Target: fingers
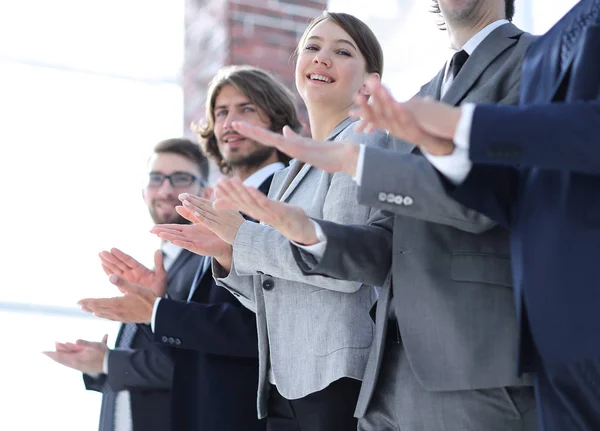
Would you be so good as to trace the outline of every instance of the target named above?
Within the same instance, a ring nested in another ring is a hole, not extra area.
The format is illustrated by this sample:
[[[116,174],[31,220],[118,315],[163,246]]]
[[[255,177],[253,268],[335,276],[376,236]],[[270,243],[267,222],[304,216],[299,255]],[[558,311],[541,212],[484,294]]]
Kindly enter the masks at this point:
[[[102,339],[102,343],[106,346],[107,346],[108,340],[108,334],[105,334]]]
[[[255,126],[245,122],[235,121],[232,124],[233,129],[237,131],[239,134],[258,142],[266,146],[280,148],[284,145],[284,140],[282,135],[278,133],[275,133],[261,127]]]
[[[76,340],[76,345],[85,348],[96,348],[98,344],[97,342],[92,342],[84,340]]]
[[[109,275],[113,273],[121,274],[129,269],[126,264],[117,258],[107,251],[102,251],[99,255],[103,269]]]
[[[129,255],[123,252],[116,248],[112,248],[111,251],[112,255],[126,264],[128,268],[144,267],[143,266],[143,265],[135,259]]]
[[[116,297],[112,298],[88,298],[80,300],[78,303],[84,311],[90,312],[94,314],[94,316],[116,321],[122,321],[122,310],[126,308],[126,301],[125,297]]]
[[[182,205],[180,207],[179,205],[175,207],[176,212],[186,219],[187,220],[193,223],[197,222],[194,214],[193,211]]]

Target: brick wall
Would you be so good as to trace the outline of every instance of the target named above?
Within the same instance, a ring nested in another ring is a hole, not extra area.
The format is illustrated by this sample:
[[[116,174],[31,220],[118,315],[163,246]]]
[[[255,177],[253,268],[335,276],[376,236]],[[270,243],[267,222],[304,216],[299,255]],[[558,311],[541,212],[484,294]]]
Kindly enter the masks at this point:
[[[185,21],[185,58],[183,68],[184,112],[184,128],[186,135],[194,137],[189,130],[190,121],[197,121],[203,118],[206,88],[211,78],[220,67],[231,64],[249,64],[263,68],[273,73],[283,81],[295,94],[293,52],[300,37],[309,22],[326,8],[328,0],[186,0]],[[304,113],[302,120],[306,121],[305,109],[298,95],[298,105]]]

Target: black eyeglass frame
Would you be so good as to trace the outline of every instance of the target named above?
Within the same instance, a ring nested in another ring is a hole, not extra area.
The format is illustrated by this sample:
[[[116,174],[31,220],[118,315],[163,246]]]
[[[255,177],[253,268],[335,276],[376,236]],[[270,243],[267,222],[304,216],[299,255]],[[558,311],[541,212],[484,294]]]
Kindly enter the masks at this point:
[[[148,176],[147,187],[150,188],[160,188],[167,178],[172,188],[179,188],[188,187],[197,182],[199,183],[202,188],[208,187],[208,183],[204,180],[195,175],[188,172],[178,171],[172,173],[168,175],[158,172],[149,172]],[[181,185],[174,185],[173,176],[181,175],[188,176],[191,182],[189,184]],[[159,184],[151,184],[150,176],[160,176],[161,180]]]

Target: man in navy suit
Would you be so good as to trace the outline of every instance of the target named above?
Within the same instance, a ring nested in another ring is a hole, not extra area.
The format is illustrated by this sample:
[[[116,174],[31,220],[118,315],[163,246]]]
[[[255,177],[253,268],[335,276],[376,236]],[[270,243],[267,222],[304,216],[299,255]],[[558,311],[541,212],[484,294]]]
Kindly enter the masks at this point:
[[[194,430],[213,431],[263,431],[266,425],[264,420],[258,420],[256,412],[256,393],[258,386],[258,346],[255,314],[246,308],[228,291],[216,285],[212,277],[211,258],[205,256],[198,267],[187,299],[162,298],[149,289],[156,284],[154,273],[127,255],[114,251],[109,258],[115,263],[111,281],[127,291],[127,295],[118,298],[81,300],[83,307],[99,316],[123,322],[148,323],[152,328],[148,335],[157,343],[170,347],[174,364],[172,399],[172,429],[179,431]],[[269,74],[257,68],[246,66],[230,66],[220,70],[209,85],[206,106],[205,124],[197,130],[203,150],[219,167],[222,173],[237,178],[267,194],[274,172],[285,167],[289,158],[278,151],[242,137],[231,126],[232,121],[241,120],[279,131],[287,124],[297,130],[301,127],[292,93]],[[217,255],[208,248],[211,242],[208,238],[193,251],[200,255]]]
[[[523,64],[519,107],[464,104],[460,109],[429,100],[415,99],[403,104],[395,102],[384,87],[372,85],[372,106],[360,101],[365,126],[387,128],[392,134],[417,144],[440,172],[449,192],[456,200],[486,215],[511,229],[511,249],[517,310],[521,329],[519,371],[536,371],[536,389],[541,423],[544,430],[600,430],[600,420],[600,252],[600,0],[582,0],[547,33],[531,45]]]

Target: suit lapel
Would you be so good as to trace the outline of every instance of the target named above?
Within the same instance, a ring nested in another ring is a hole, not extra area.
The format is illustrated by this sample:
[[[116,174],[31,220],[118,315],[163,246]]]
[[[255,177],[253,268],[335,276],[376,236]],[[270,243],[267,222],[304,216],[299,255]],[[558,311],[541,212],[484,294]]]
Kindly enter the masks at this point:
[[[167,284],[169,285],[180,267],[184,265],[191,257],[193,253],[185,249],[182,249],[178,256],[171,266],[167,272]]]
[[[476,83],[480,76],[501,53],[512,46],[517,43],[517,36],[524,33],[512,24],[506,24],[497,28],[480,43],[469,58],[444,96],[441,100],[446,103],[452,105],[459,105],[466,95]]]
[[[438,73],[427,85],[425,85],[419,93],[419,96],[423,97],[424,96],[430,96],[436,100],[440,100],[441,96],[441,91],[445,73],[445,66]]]
[[[312,167],[312,165],[295,160],[291,166],[286,176],[278,193],[275,197],[275,200],[286,201],[301,182]],[[344,130],[357,120],[351,118],[347,118],[337,125],[326,140],[332,141]]]
[[[296,162],[295,166],[290,171],[286,177],[283,186],[286,187],[280,190],[284,192],[281,195],[278,200],[282,201],[286,201],[312,167],[312,165],[300,162]]]

